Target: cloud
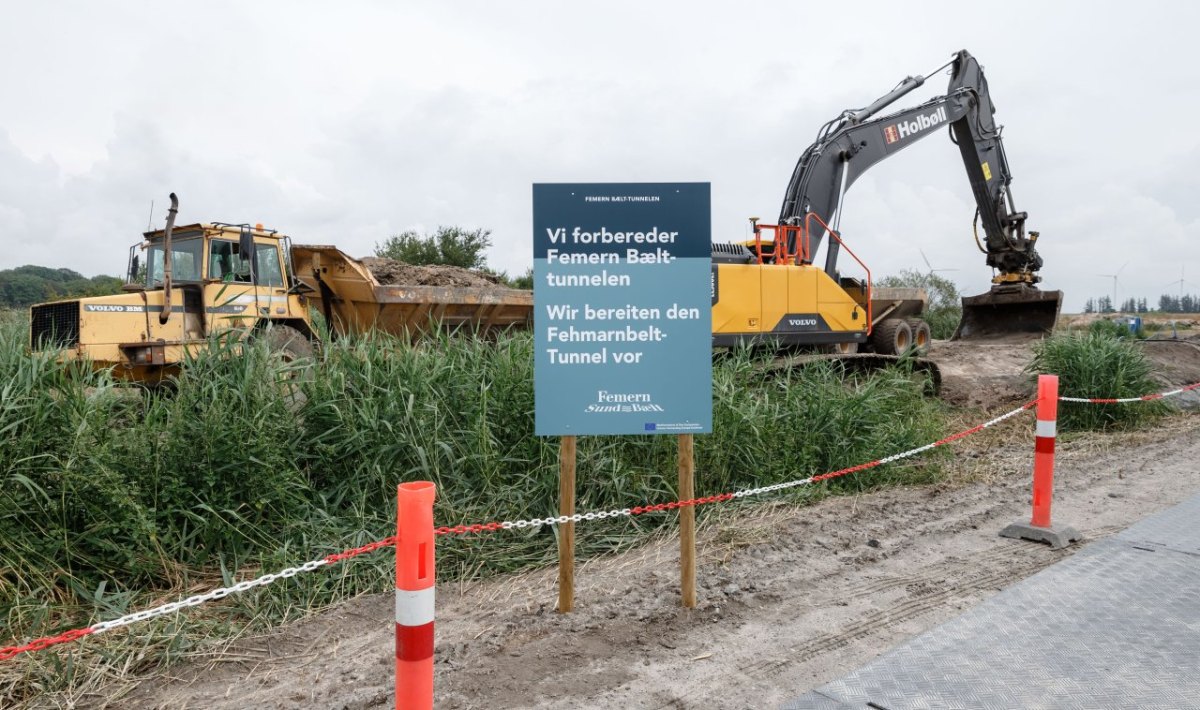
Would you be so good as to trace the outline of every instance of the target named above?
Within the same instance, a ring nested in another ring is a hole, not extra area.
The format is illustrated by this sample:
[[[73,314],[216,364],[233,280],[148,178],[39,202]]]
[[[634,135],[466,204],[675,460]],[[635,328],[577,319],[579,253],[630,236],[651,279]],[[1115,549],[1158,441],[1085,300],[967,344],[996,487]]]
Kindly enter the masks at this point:
[[[1189,6],[1140,15],[1094,12],[1092,33],[1063,32],[1077,25],[1077,8],[1039,5],[1035,24],[1020,9],[999,16],[980,5],[905,23],[888,3],[846,7],[766,3],[736,8],[708,3],[467,5],[357,6],[332,14],[290,4],[202,4],[166,21],[189,32],[163,33],[163,20],[119,2],[111,13],[82,13],[84,7],[24,5],[0,31],[0,81],[31,100],[0,104],[0,269],[29,262],[73,268],[87,274],[121,272],[127,248],[145,227],[151,199],[161,226],[168,191],[181,195],[181,221],[263,222],[292,235],[297,242],[335,243],[360,256],[392,233],[448,225],[493,229],[492,265],[519,273],[531,262],[531,183],[560,181],[712,181],[714,239],[743,239],[751,215],[773,222],[795,161],[825,120],[887,92],[902,76],[930,70],[965,43],[986,67],[1014,174],[1017,207],[1030,212],[1029,228],[1042,230],[1046,285],[1066,290],[1068,310],[1103,292],[1104,274],[1130,260],[1121,284],[1152,301],[1183,264],[1196,263],[1200,145],[1188,121],[1151,118],[1193,116],[1200,103],[1190,78],[1190,32],[1200,11]],[[848,193],[842,226],[849,244],[878,274],[925,266],[920,251],[969,293],[986,289],[991,274],[970,235],[974,204],[957,152],[942,133],[872,168]],[[945,77],[938,75],[900,103],[910,105],[944,90]],[[1020,34],[1036,52],[1015,49],[1009,38]],[[799,41],[773,41],[794,30]]]

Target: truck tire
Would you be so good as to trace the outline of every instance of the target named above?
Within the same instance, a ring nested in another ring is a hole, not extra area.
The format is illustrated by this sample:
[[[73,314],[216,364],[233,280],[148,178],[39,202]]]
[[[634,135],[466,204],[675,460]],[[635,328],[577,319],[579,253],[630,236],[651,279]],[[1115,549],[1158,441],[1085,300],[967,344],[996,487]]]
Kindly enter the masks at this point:
[[[261,332],[260,338],[265,342],[272,353],[277,354],[285,363],[303,359],[311,359],[314,355],[314,348],[312,343],[305,335],[295,328],[287,325],[280,325],[268,324]]]
[[[307,396],[304,391],[303,383],[311,381],[314,377],[313,367],[314,347],[309,338],[295,328],[287,325],[268,324],[254,336],[263,341],[273,356],[290,366],[278,383],[281,395],[290,411],[296,412],[307,402]]]
[[[912,331],[906,320],[895,318],[897,319],[887,319],[875,326],[871,335],[871,341],[875,352],[885,355],[902,355],[912,346]]]
[[[912,347],[916,354],[923,356],[928,354],[932,341],[931,329],[928,323],[919,318],[909,318],[907,322],[912,333]]]

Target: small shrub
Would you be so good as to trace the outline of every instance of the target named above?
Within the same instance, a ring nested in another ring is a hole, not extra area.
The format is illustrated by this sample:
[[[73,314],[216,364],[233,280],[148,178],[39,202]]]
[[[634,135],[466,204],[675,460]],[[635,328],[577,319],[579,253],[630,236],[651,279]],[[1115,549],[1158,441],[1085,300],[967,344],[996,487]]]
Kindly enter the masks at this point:
[[[375,256],[389,258],[415,265],[443,264],[468,269],[480,269],[486,266],[486,250],[492,245],[491,231],[484,229],[469,230],[464,228],[440,226],[434,234],[423,235],[411,230],[389,238],[375,247]]]
[[[1028,369],[1034,373],[1059,375],[1061,396],[1095,398],[1118,398],[1139,397],[1157,391],[1158,385],[1152,377],[1152,367],[1137,344],[1114,336],[1111,331],[1101,327],[1082,334],[1072,333],[1058,334],[1037,344],[1034,349],[1034,357]],[[1160,402],[1145,402],[1122,404],[1101,404],[1062,402],[1059,409],[1059,423],[1064,430],[1098,430],[1119,427],[1131,428],[1166,412],[1166,406]]]
[[[1091,323],[1087,332],[1101,336],[1113,338],[1131,338],[1144,339],[1145,335],[1142,328],[1133,329],[1128,324],[1107,319],[1099,319]]]

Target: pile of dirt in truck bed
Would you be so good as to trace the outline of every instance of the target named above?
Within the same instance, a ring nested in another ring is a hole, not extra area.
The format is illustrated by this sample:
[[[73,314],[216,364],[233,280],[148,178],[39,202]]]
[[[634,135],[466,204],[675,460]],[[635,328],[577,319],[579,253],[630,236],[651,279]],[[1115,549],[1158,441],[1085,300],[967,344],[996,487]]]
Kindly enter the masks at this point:
[[[498,289],[507,289],[495,275],[448,265],[413,265],[387,258],[375,257],[367,257],[360,260],[371,272],[378,282],[383,285],[428,286],[478,288],[493,290]]]

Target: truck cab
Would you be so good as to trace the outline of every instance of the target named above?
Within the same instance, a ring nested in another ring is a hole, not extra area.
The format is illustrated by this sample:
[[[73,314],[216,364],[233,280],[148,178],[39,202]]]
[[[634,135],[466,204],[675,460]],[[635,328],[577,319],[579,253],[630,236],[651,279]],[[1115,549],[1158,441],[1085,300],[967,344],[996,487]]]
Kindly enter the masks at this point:
[[[59,349],[63,359],[89,359],[96,368],[113,367],[114,374],[123,379],[157,385],[187,357],[206,347],[210,336],[228,333],[240,338],[271,324],[287,326],[312,339],[307,300],[290,271],[288,237],[258,225],[239,225],[216,222],[175,227],[169,241],[170,275],[167,271],[167,230],[145,232],[143,240],[130,248],[126,281],[122,294],[41,304],[31,307],[31,350]]]

